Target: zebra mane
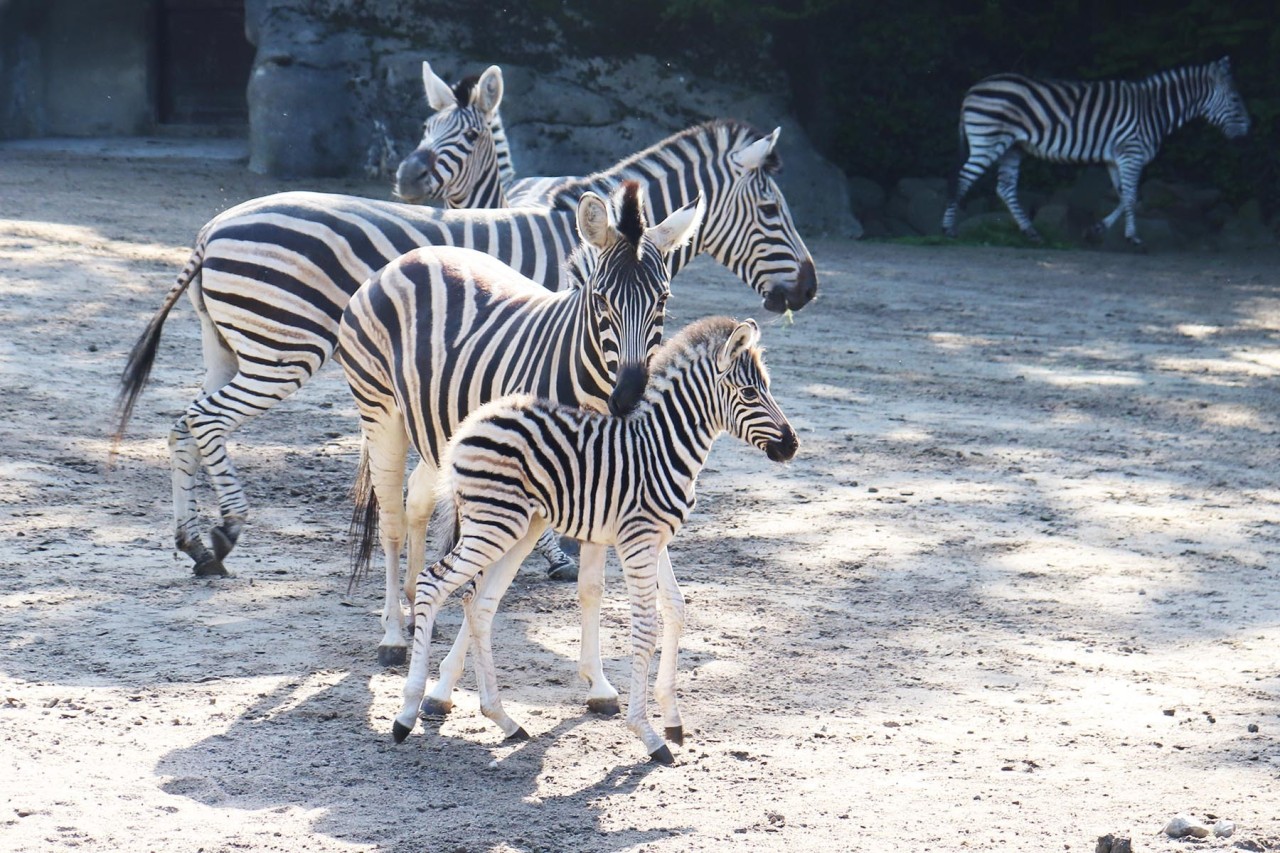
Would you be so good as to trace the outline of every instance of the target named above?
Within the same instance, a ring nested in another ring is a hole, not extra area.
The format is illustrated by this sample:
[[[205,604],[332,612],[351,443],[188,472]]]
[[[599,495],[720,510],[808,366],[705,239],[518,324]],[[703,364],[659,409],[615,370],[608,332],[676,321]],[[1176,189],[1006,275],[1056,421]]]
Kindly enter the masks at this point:
[[[459,107],[466,107],[471,106],[475,88],[480,80],[480,75],[473,74],[463,78],[454,86],[453,91]]]
[[[662,344],[654,354],[651,361],[649,390],[645,393],[647,399],[668,384],[669,377],[685,371],[690,363],[704,359],[713,359],[740,323],[736,319],[724,316],[712,316],[693,322]],[[754,357],[758,362],[763,375],[767,376],[763,361],[764,348],[756,345]]]
[[[700,139],[708,139],[715,150],[728,152],[757,141],[767,135],[747,123],[731,119],[713,119],[685,129],[623,159],[606,169],[572,180],[566,181],[557,187],[550,201],[552,207],[566,208],[576,206],[577,200],[583,191],[609,185],[618,178],[629,174],[636,165],[660,152],[690,141],[694,144]],[[770,174],[782,172],[782,161],[776,150],[770,152],[761,167]]]

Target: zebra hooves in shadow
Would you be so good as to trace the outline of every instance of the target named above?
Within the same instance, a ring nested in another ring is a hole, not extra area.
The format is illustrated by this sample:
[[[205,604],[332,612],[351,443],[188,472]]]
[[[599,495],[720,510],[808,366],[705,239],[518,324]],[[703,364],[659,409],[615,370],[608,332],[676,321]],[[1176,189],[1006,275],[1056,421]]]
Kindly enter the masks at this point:
[[[566,558],[548,567],[547,574],[548,579],[555,581],[572,582],[578,580],[578,567],[570,558]]]
[[[504,738],[504,743],[513,743],[531,740],[530,736],[523,727],[518,727],[516,731]]]
[[[214,527],[209,531],[214,554],[219,561],[225,558],[234,548],[243,527],[243,522],[236,519],[226,519],[223,524]]]
[[[650,762],[669,766],[674,764],[674,757],[669,748],[665,744],[650,754]]]
[[[221,559],[206,551],[202,557],[198,558],[193,566],[193,572],[196,577],[228,577],[229,574],[221,561]]]
[[[1033,226],[1022,231],[1023,236],[1032,243],[1039,244],[1044,244],[1044,239]]]
[[[679,745],[683,745],[683,726],[675,726],[673,727],[666,727],[664,732],[666,740]]]
[[[448,701],[443,701],[428,697],[421,701],[418,717],[424,721],[438,724],[442,723],[452,710],[452,703]]]
[[[407,660],[407,647],[403,646],[383,646],[379,645],[377,653],[377,661],[380,666],[387,667],[406,664]]]
[[[413,729],[404,725],[397,720],[393,722],[393,728],[392,732],[395,743],[399,744],[404,742]]]
[[[589,712],[597,715],[608,717],[615,716],[620,713],[620,706],[617,698],[594,698],[588,700],[587,707]]]

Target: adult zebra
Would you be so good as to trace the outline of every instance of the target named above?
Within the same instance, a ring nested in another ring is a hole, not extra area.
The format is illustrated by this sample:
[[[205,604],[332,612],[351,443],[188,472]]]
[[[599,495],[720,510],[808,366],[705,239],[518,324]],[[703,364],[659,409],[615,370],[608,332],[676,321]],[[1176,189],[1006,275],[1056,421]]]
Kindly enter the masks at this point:
[[[608,205],[594,192],[582,195],[576,221],[583,243],[569,262],[580,284],[554,293],[489,257],[467,249],[445,247],[416,250],[393,260],[356,291],[345,310],[339,332],[339,356],[361,416],[362,458],[353,523],[357,571],[369,561],[375,536],[380,533],[385,559],[385,594],[378,659],[384,666],[404,662],[406,649],[399,598],[399,559],[407,537],[409,559],[408,590],[425,564],[426,533],[434,502],[435,473],[448,438],[471,410],[503,394],[526,392],[572,404],[621,411],[632,408],[647,384],[647,363],[662,337],[665,304],[670,292],[666,258],[691,238],[702,215],[700,205],[681,208],[657,226],[647,227],[639,184],[628,180]],[[597,595],[594,567],[604,560],[587,546],[581,595]],[[420,456],[404,501],[404,471],[410,443]],[[616,692],[593,668],[602,701],[616,701]]]
[[[1119,198],[1119,206],[1093,227],[1093,234],[1102,234],[1124,213],[1126,239],[1141,246],[1134,219],[1138,183],[1143,167],[1153,159],[1166,136],[1192,119],[1203,117],[1232,139],[1246,134],[1249,128],[1248,114],[1232,80],[1229,58],[1204,65],[1166,70],[1136,82],[1110,80],[1093,82],[1038,80],[1015,74],[1000,74],[982,80],[969,89],[963,101],[960,128],[961,143],[968,146],[967,158],[959,171],[952,199],[941,222],[945,234],[955,237],[958,204],[975,181],[994,163],[998,164],[997,191],[1025,236],[1039,243],[1041,238],[1017,200],[1018,169],[1023,154],[1063,163],[1105,163]]]
[[[779,131],[766,136],[739,122],[713,121],[682,131],[602,172],[562,184],[541,208],[449,211],[336,195],[292,191],[249,201],[219,214],[201,229],[189,261],[132,350],[122,376],[116,439],[120,439],[152,366],[165,318],[187,288],[201,322],[206,375],[202,393],[175,422],[170,434],[177,547],[194,559],[196,575],[225,575],[222,559],[234,548],[247,515],[248,503],[226,448],[226,437],[245,421],[264,412],[302,386],[333,355],[340,317],[352,293],[377,269],[407,251],[426,245],[456,245],[485,251],[553,291],[564,284],[563,264],[574,244],[577,201],[587,190],[606,197],[622,180],[638,180],[657,221],[700,197],[706,213],[697,237],[667,258],[673,277],[696,253],[707,252],[756,289],[768,311],[802,308],[818,289],[815,268],[772,176],[781,164],[774,149]],[[212,552],[200,538],[194,495],[197,470],[203,462],[218,499],[221,521],[211,529]]]
[[[422,64],[425,97],[434,112],[425,122],[423,135],[416,149],[401,161],[397,169],[394,194],[410,204],[437,197],[452,209],[509,207],[505,189],[514,179],[515,172],[499,111],[504,89],[501,69],[494,64],[477,76],[466,77],[453,88],[435,74],[426,60]]]
[[[614,417],[524,396],[502,398],[478,409],[458,430],[446,454],[444,495],[456,541],[442,559],[420,575],[416,585],[414,642],[402,707],[393,724],[394,739],[401,743],[415,726],[427,679],[429,648],[435,615],[446,596],[463,584],[474,580],[478,587],[463,598],[474,646],[482,713],[500,726],[508,740],[528,739],[525,730],[505,713],[499,700],[490,637],[493,614],[508,581],[544,527],[603,546],[612,545],[619,555],[631,603],[632,667],[627,723],[655,762],[671,764],[671,750],[648,721],[648,669],[656,646],[658,589],[664,587],[664,601],[680,599],[674,577],[662,570],[660,557],[693,508],[696,479],[717,436],[726,431],[765,452],[774,461],[790,460],[799,446],[794,432],[771,395],[756,324],[715,317],[692,324],[663,346],[655,357],[650,386],[634,414]],[[675,695],[675,648],[664,643],[655,690],[669,740],[682,743],[683,731]]]

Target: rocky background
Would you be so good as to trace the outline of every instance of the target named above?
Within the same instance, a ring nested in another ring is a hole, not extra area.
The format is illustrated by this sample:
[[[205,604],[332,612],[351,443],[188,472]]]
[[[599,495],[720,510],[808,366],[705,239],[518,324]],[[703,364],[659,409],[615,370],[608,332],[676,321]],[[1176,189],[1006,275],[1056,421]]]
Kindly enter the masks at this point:
[[[787,83],[777,68],[761,63],[752,79],[734,82],[694,74],[687,66],[645,55],[601,55],[569,51],[570,37],[555,17],[536,13],[537,2],[500,16],[488,10],[441,4],[373,4],[350,0],[248,0],[247,31],[258,52],[249,85],[251,169],[278,176],[341,175],[358,163],[372,175],[391,176],[399,159],[416,147],[428,109],[422,91],[421,62],[429,59],[435,72],[451,82],[495,64],[502,66],[505,88],[501,110],[519,176],[582,174],[599,170],[680,130],[710,118],[737,118],[767,131],[782,126],[779,147],[785,167],[779,181],[802,231],[858,238],[863,231],[852,212],[844,173],[816,151],[789,108]],[[575,35],[572,44],[591,44]]]

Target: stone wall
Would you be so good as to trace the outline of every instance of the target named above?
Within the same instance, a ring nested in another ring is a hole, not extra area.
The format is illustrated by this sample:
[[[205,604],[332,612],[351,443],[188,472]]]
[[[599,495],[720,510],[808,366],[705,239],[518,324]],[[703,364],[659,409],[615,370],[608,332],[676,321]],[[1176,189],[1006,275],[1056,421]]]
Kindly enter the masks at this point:
[[[493,45],[494,34],[457,5],[413,3],[418,15],[410,14],[407,3],[364,4],[353,0],[248,0],[247,34],[258,50],[249,86],[251,169],[279,176],[337,175],[364,167],[381,173],[416,146],[427,109],[421,86],[421,62],[428,59],[436,72],[451,82],[495,63],[503,67],[505,94],[501,109],[520,176],[592,173],[691,124],[718,117],[746,120],[766,132],[782,126],[779,148],[785,168],[779,180],[801,230],[859,237],[862,229],[850,209],[844,174],[817,153],[787,107],[786,87],[779,75],[764,67],[750,85],[696,76],[674,62],[643,55],[600,57],[585,49],[572,50],[551,22],[541,20],[510,36],[500,48]]]

